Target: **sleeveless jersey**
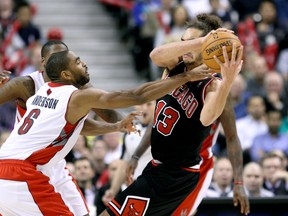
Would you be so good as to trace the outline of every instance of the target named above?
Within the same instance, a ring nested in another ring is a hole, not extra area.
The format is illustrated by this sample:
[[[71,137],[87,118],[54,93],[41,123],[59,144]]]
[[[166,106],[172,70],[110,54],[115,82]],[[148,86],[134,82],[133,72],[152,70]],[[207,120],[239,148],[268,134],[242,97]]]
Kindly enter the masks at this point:
[[[36,71],[31,73],[27,76],[29,76],[33,79],[34,83],[35,94],[42,86],[43,86],[45,82],[44,83],[43,72],[41,71]],[[24,115],[26,111],[26,109],[18,105],[20,104],[16,103],[16,117],[14,127],[17,125]]]
[[[207,159],[212,158],[213,155],[212,148],[216,142],[218,135],[220,131],[220,122],[218,118],[211,126],[211,129],[207,138],[203,141],[202,146],[200,151],[200,155],[202,159]]]
[[[69,151],[71,150],[77,139],[87,116],[83,118],[76,124],[72,125],[66,121],[65,117],[68,104],[71,94],[78,89],[71,85],[65,85],[53,83],[45,83],[34,96],[30,97],[26,102],[27,110],[24,116],[16,126],[9,137],[0,149],[0,159],[13,159],[26,160],[37,165],[53,166],[66,156]]]
[[[208,78],[200,81],[189,82],[177,88],[170,93],[157,100],[155,111],[153,129],[152,127],[151,146],[152,155],[154,159],[166,164],[176,165],[177,166],[190,167],[198,164],[201,160],[199,153],[203,142],[210,132],[211,126],[205,127],[200,121],[200,114],[203,107],[205,96],[205,90],[212,80],[213,79]],[[169,74],[170,77],[185,71],[185,66],[184,62],[180,62]]]

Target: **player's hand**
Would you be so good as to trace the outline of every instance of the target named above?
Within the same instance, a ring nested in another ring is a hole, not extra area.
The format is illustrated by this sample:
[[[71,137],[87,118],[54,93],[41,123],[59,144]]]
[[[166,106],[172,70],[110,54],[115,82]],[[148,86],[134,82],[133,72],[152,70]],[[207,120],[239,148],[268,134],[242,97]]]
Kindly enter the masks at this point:
[[[10,77],[9,75],[12,73],[9,71],[3,70],[0,74],[0,87],[1,87],[6,83],[9,81]]]
[[[226,28],[218,28],[218,29],[210,31],[206,36],[204,36],[202,41],[204,44],[207,39],[211,34],[215,34],[217,32],[224,32],[233,33],[234,35],[234,31],[232,30],[230,30]]]
[[[105,193],[102,198],[102,202],[107,206],[110,201],[114,199],[115,195],[112,190],[109,189],[105,191]]]
[[[237,52],[236,44],[234,42],[233,45],[231,57],[231,60],[229,60],[229,59],[226,48],[224,45],[222,48],[223,49],[224,63],[223,63],[215,56],[213,56],[216,62],[220,65],[221,69],[221,73],[223,81],[231,85],[233,85],[232,84],[239,73],[240,73],[243,63],[242,56],[243,58],[243,46],[240,46],[238,53]]]
[[[238,206],[239,202],[240,204],[240,210],[242,214],[248,215],[250,212],[250,204],[247,196],[244,189],[243,185],[241,185],[235,184],[233,190],[233,200],[234,206]]]
[[[214,77],[211,75],[216,72],[213,72],[210,68],[209,69],[207,65],[203,64],[202,64],[197,67],[193,69],[192,70],[187,72],[187,73],[191,73],[191,77],[190,81],[196,81],[201,80],[205,78],[210,78]]]
[[[128,162],[127,171],[128,180],[132,178],[133,178],[135,171],[136,167],[137,169],[138,164],[138,160],[132,157]]]
[[[130,134],[131,132],[138,133],[139,133],[140,136],[140,133],[136,126],[135,121],[136,119],[137,121],[137,116],[139,116],[143,115],[143,113],[138,111],[133,111],[118,123],[118,127],[117,125],[119,131],[124,132]]]

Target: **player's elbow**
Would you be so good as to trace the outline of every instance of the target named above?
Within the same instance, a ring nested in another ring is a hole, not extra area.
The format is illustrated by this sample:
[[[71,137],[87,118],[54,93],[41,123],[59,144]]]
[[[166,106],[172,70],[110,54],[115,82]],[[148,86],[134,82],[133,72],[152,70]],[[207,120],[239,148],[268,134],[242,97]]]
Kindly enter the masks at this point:
[[[149,54],[151,60],[153,63],[154,64],[160,67],[164,66],[163,65],[162,61],[161,60],[161,56],[163,55],[161,49],[157,48],[155,48],[150,52],[150,56]]]
[[[211,115],[205,115],[201,114],[200,116],[200,120],[202,124],[202,125],[206,127],[210,125],[216,120],[215,116]]]

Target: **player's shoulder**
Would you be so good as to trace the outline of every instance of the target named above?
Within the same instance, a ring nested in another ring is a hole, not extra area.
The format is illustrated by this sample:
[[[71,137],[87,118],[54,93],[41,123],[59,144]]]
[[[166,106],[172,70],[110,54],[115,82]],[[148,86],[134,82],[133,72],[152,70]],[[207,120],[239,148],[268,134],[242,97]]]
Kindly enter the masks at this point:
[[[19,87],[23,85],[26,86],[26,87],[32,85],[30,86],[34,86],[34,84],[33,79],[29,76],[17,76],[19,77],[15,77],[8,82],[11,82],[15,84]]]

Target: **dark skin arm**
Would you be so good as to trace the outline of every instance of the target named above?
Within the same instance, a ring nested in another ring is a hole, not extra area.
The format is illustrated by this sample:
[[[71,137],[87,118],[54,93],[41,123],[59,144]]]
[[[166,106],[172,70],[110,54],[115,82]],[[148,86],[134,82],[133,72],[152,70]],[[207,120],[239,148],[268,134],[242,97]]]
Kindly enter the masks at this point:
[[[248,198],[244,190],[243,185],[243,179],[242,175],[243,165],[243,157],[241,145],[238,137],[236,128],[235,119],[235,115],[232,103],[231,97],[229,95],[225,106],[223,112],[219,118],[223,128],[225,135],[228,154],[228,157],[231,162],[233,168],[234,182],[242,182],[242,184],[234,184],[233,193],[233,201],[236,207],[240,202],[241,209],[241,213],[247,215],[250,211],[250,206]]]
[[[92,111],[96,113],[99,117],[105,121],[110,123],[114,123],[123,119],[124,117],[121,113],[115,110],[109,109],[101,109],[93,108]],[[94,87],[89,83],[82,88],[82,89]]]
[[[17,100],[17,102],[22,108],[26,108],[26,102],[28,98],[35,94],[34,82],[30,76],[17,77],[12,79],[9,82],[9,76],[10,72],[8,71],[3,71],[0,75],[0,104],[3,104],[9,101]],[[111,123],[115,123],[123,119],[124,117],[121,113],[115,110],[105,109],[92,109],[97,115],[105,121]],[[93,86],[90,84],[88,84],[84,88],[88,88]]]
[[[34,84],[33,79],[28,76],[24,76],[26,77],[17,77],[12,79],[0,88],[0,105],[9,101],[18,100],[18,103],[21,107],[26,108],[25,102],[30,96],[34,95]]]
[[[108,133],[118,131],[128,133],[128,134],[132,132],[137,132],[137,129],[134,123],[134,119],[135,121],[139,115],[143,113],[139,112],[133,111],[135,112],[132,112],[120,121],[119,121],[115,123],[109,123],[100,121],[96,121],[90,118],[87,118],[84,123],[84,125],[81,131],[81,135],[88,136],[94,136]]]

